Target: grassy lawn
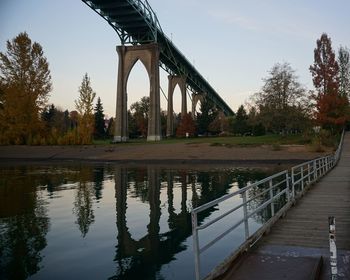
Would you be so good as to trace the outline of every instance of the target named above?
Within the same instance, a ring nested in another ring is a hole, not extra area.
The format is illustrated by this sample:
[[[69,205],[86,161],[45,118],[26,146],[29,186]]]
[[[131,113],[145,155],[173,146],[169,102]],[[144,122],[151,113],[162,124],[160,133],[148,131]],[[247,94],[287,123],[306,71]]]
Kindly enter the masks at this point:
[[[249,146],[272,145],[301,144],[307,143],[301,134],[293,135],[288,135],[284,136],[280,135],[270,134],[269,135],[259,136],[248,136],[226,137],[211,137],[183,138],[176,138],[164,139],[158,142],[147,142],[146,139],[130,139],[130,141],[126,143],[121,143],[124,145],[129,145],[148,144],[153,145],[160,144],[169,144],[180,143],[191,144],[208,143],[214,146],[219,146],[223,145],[228,146]],[[111,140],[94,140],[94,145],[106,145],[111,144]]]

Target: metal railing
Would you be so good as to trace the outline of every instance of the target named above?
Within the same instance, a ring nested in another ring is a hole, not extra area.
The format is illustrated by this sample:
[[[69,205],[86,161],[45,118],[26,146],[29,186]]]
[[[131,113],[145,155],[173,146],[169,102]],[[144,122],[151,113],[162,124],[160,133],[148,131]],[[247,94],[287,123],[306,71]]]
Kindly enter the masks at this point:
[[[201,254],[241,225],[244,224],[244,242],[222,263],[224,265],[236,257],[241,252],[252,246],[262,235],[266,231],[276,222],[305,191],[307,187],[321,178],[336,165],[339,160],[342,147],[344,131],[337,149],[334,154],[318,158],[292,167],[290,171],[285,170],[257,182],[251,184],[230,194],[221,197],[198,207],[192,210],[192,222],[193,244],[195,263],[195,275],[197,280],[201,279]],[[231,214],[240,212],[239,220],[223,232],[207,243],[201,246],[199,240],[199,232],[211,226]],[[228,199],[239,198],[240,203],[227,210],[217,217],[198,225],[198,215],[204,211],[228,200]],[[269,213],[269,218],[259,229],[251,234],[248,220],[261,211],[266,211],[267,209]],[[215,272],[212,271],[207,278],[216,277]],[[250,203],[258,201],[254,208],[250,207]]]

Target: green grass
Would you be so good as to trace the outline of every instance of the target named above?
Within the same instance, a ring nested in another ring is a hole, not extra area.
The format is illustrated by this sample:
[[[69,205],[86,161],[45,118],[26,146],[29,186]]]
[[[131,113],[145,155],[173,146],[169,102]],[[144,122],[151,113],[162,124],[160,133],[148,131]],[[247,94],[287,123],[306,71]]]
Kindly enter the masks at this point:
[[[151,145],[162,144],[173,144],[177,143],[194,144],[208,143],[212,146],[224,146],[228,147],[237,146],[250,146],[273,145],[305,144],[308,143],[302,136],[301,134],[293,135],[286,135],[286,136],[271,134],[261,136],[248,136],[226,137],[211,137],[183,138],[174,138],[164,139],[158,142],[147,142],[146,139],[130,139],[130,141],[126,143],[122,143],[118,144],[126,145],[130,145],[147,144]],[[106,145],[111,144],[111,140],[94,140],[93,144],[98,145]]]

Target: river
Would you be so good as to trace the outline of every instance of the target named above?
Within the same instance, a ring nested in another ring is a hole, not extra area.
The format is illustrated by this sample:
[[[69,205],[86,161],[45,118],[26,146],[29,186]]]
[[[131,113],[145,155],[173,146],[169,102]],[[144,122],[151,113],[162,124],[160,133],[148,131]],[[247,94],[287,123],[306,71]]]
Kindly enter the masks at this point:
[[[37,164],[28,165],[0,166],[0,279],[194,279],[194,260],[192,248],[191,210],[195,207],[243,187],[250,183],[261,179],[277,171],[266,168],[208,167],[198,168],[146,166],[123,166],[111,164],[65,164],[44,165]],[[233,250],[244,236],[242,228],[239,229],[219,245],[213,247],[203,258],[204,273],[209,272],[222,258]],[[221,209],[213,207],[199,216],[199,223],[216,216]],[[264,214],[255,216],[251,223],[257,227],[265,220]],[[214,237],[212,228],[201,235],[203,241]],[[219,230],[225,225],[220,223],[214,229]]]

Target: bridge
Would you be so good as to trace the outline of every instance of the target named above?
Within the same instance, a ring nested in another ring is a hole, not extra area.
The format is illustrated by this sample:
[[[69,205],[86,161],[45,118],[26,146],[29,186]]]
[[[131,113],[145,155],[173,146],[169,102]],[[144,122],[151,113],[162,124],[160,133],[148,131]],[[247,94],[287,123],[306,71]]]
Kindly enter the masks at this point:
[[[160,113],[160,96],[159,73],[159,66],[165,70],[169,75],[167,119],[167,136],[173,135],[173,93],[176,85],[179,85],[182,97],[181,110],[182,116],[187,112],[186,89],[192,92],[192,111],[193,117],[197,102],[207,98],[212,101],[214,105],[226,115],[233,115],[233,111],[199,72],[187,59],[167,36],[163,32],[156,15],[147,1],[148,0],[81,0],[98,14],[107,21],[110,26],[116,31],[121,41],[121,46],[116,47],[119,57],[116,114],[116,128],[114,138],[114,142],[122,142],[128,140],[127,122],[127,98],[126,87],[129,74],[135,63],[139,60],[143,63],[148,73],[150,80],[150,107],[148,125],[148,133],[147,140],[152,141],[157,141],[161,139]]]
[[[196,279],[219,279],[224,280],[239,279],[243,280],[268,279],[350,279],[350,175],[349,171],[350,163],[350,133],[346,133],[337,150],[334,154],[303,163],[259,181],[251,184],[233,193],[229,194],[196,208],[192,212],[192,222],[195,258]],[[201,255],[211,247],[225,237],[226,247],[232,245],[237,239],[237,233],[234,240],[226,237],[236,230],[241,230],[242,242],[227,256],[223,262],[211,271],[203,273],[201,266],[203,260]],[[238,222],[228,225],[226,229],[218,234],[209,242],[201,240],[201,232],[238,211]],[[197,215],[214,207],[218,208],[223,201],[227,205],[230,201],[231,208],[227,209],[217,217],[201,222],[197,221]],[[259,228],[252,227],[252,221],[257,213],[264,217]],[[335,217],[335,233],[333,226],[329,225],[329,217]]]

